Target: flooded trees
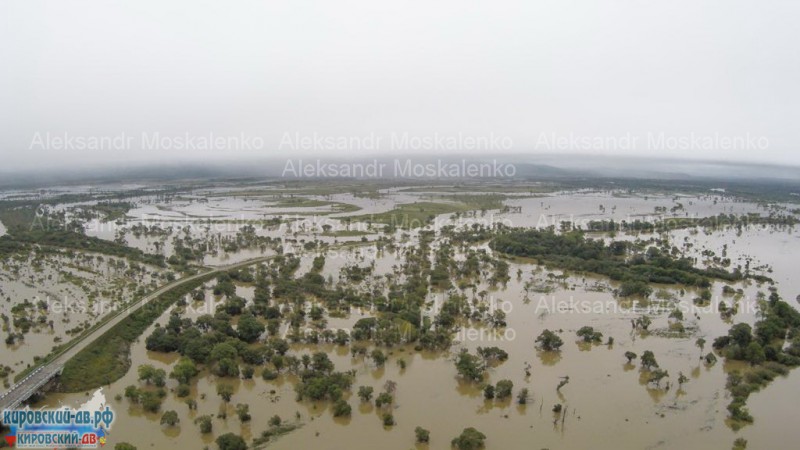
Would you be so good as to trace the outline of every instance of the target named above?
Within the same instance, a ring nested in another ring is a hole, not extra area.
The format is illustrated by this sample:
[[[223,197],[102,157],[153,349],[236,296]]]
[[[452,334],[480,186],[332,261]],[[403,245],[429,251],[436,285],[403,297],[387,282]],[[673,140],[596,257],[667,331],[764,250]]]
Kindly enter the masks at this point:
[[[634,323],[634,328],[640,328],[645,331],[647,331],[652,322],[651,318],[649,316],[643,315],[635,320]]]
[[[358,395],[362,402],[368,402],[371,400],[374,390],[374,388],[370,386],[360,386],[358,390]]]
[[[242,437],[232,433],[227,433],[217,437],[216,442],[220,450],[247,450],[248,446]]]
[[[547,329],[546,329],[536,338],[535,342],[538,343],[542,350],[549,351],[558,351],[563,344],[562,339],[555,333]]]
[[[577,336],[582,338],[584,342],[591,342],[598,343],[602,341],[602,333],[594,330],[594,328],[590,326],[583,326],[576,332]]]
[[[457,356],[455,365],[459,375],[464,378],[471,381],[479,381],[483,378],[485,370],[484,364],[478,356],[470,354],[466,349],[462,349]]]
[[[702,337],[701,337],[696,340],[695,345],[700,349],[701,355],[704,350],[705,344],[706,344],[706,340]]]
[[[230,402],[234,391],[232,386],[224,383],[217,384],[217,391],[218,395],[222,398],[225,403]]]
[[[628,297],[632,296],[645,297],[643,298],[649,297],[652,292],[652,288],[646,282],[639,280],[626,280],[621,283],[619,288],[616,292],[619,297]]]
[[[353,375],[349,372],[334,372],[334,364],[324,352],[315,352],[309,360],[309,366],[303,369],[300,373],[301,382],[295,386],[298,399],[308,398],[312,400],[321,400],[326,399],[335,401],[340,399],[343,392],[350,389],[353,381]]]
[[[419,426],[418,425],[415,429],[415,434],[416,442],[419,443],[428,443],[430,440],[430,431]]]
[[[385,392],[381,392],[377,397],[375,401],[375,403],[376,407],[381,408],[381,407],[390,405],[393,401],[393,397],[391,393]]]
[[[164,370],[154,368],[152,365],[147,364],[139,366],[138,371],[138,377],[139,381],[143,381],[149,384],[154,384],[155,386],[162,387],[165,385],[166,374]]]
[[[213,426],[212,417],[209,415],[204,415],[197,417],[193,422],[198,425],[201,433],[206,434],[211,432]]]
[[[159,411],[161,406],[162,400],[166,393],[162,388],[157,391],[146,391],[141,393],[140,398],[140,402],[142,406],[145,411],[154,413]]]
[[[351,414],[351,407],[344,399],[339,399],[333,406],[333,417],[349,417]]]
[[[498,400],[502,400],[508,398],[512,395],[513,387],[513,382],[509,380],[501,380],[496,383],[495,389],[495,395]]]
[[[517,396],[517,400],[518,404],[523,405],[527,404],[529,396],[529,392],[528,388],[525,388],[521,389]]]
[[[649,378],[648,381],[650,383],[655,383],[657,387],[658,385],[660,388],[660,383],[662,379],[669,376],[669,375],[668,371],[661,369],[656,369],[651,373]]]
[[[189,383],[193,377],[195,377],[198,373],[197,367],[191,359],[184,357],[183,356],[173,368],[170,374],[170,378],[176,379],[179,383],[184,385]]]
[[[472,427],[469,427],[464,429],[460,435],[451,441],[451,446],[456,448],[459,450],[476,450],[484,448],[486,436],[482,433]]]
[[[491,347],[478,347],[477,352],[486,362],[499,361],[503,361],[507,360],[509,356],[507,352],[495,346]]]
[[[490,384],[487,384],[484,388],[483,392],[484,394],[484,398],[487,400],[491,400],[495,398],[495,389],[494,385]]]
[[[624,355],[627,360],[627,364],[631,364],[632,360],[636,359],[637,358],[637,354],[631,351],[626,351]]]
[[[241,340],[248,343],[253,343],[265,332],[265,326],[260,322],[249,312],[246,312],[240,316],[237,328],[238,337]]]
[[[641,359],[641,366],[647,370],[651,370],[653,368],[658,368],[658,364],[654,354],[651,350],[647,350],[642,353]]]
[[[173,410],[169,410],[164,412],[160,420],[160,424],[163,425],[173,426],[177,425],[180,421],[177,412]]]
[[[114,447],[114,450],[137,450],[137,447],[133,446],[133,445],[126,442],[119,442],[121,443],[117,443]]]
[[[388,358],[387,357],[380,349],[374,349],[370,354],[370,356],[377,367],[382,367],[385,363]]]
[[[249,412],[249,404],[236,404],[236,413],[239,419],[243,423],[251,421],[251,416]]]

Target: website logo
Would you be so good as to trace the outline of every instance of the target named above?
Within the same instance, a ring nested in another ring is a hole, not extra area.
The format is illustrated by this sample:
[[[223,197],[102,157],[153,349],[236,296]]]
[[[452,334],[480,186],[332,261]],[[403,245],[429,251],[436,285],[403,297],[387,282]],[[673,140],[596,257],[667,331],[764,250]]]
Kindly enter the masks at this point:
[[[5,426],[10,427],[11,432],[4,437],[7,445],[11,447],[22,448],[47,448],[51,449],[68,448],[96,448],[104,446],[110,429],[114,420],[114,413],[108,406],[94,411],[82,409],[76,410],[71,408],[32,410],[28,408],[3,410],[2,421]]]

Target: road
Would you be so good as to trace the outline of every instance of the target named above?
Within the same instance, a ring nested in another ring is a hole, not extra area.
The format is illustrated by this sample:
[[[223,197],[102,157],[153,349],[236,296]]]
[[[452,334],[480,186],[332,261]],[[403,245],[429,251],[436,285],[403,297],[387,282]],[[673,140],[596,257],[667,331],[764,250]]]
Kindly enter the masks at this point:
[[[266,256],[251,259],[228,265],[214,268],[198,274],[182,278],[167,284],[142,298],[126,309],[116,312],[114,316],[92,331],[82,337],[68,349],[46,364],[36,369],[10,388],[7,392],[0,394],[0,411],[16,407],[36,392],[53,377],[60,373],[66,363],[81,351],[127,317],[131,313],[139,309],[162,294],[181,285],[198,279],[205,276],[266,261],[276,256]]]

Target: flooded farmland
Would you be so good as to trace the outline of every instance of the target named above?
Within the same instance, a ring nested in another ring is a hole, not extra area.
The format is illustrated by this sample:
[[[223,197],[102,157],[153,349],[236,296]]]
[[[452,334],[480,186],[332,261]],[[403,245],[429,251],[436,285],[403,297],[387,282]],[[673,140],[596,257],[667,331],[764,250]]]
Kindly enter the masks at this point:
[[[365,214],[378,216],[406,203],[433,201],[447,195],[432,188],[424,192],[390,189],[378,193],[380,201],[345,195],[302,197],[309,208],[285,209],[251,196],[226,197],[218,191],[208,203],[196,199],[165,203],[153,198],[108,221],[99,216],[84,221],[87,235],[169,258],[191,250],[199,264],[213,267],[270,255],[297,258],[293,279],[317,275],[328,289],[348,288],[375,301],[333,309],[333,300],[309,295],[283,298],[270,283],[272,301],[282,312],[274,334],[265,333],[247,345],[258,350],[275,338],[289,343],[287,354],[299,359],[323,351],[337,371],[351,374],[351,387],[340,396],[353,411],[336,417],[333,400],[298,399],[297,386],[303,383],[302,371],[274,369],[272,362],[236,362],[255,369],[252,377],[221,375],[210,361],[184,387],[175,379],[166,379],[160,408],[149,412],[125,394],[129,386],[151,389],[140,381],[139,367],[150,365],[169,374],[180,360],[179,352],[148,350],[148,339],[156,330],[170,327],[171,316],[196,322],[228,310],[231,298],[242,299],[242,309],[255,308],[259,301],[258,273],[273,266],[268,262],[245,267],[250,275],[234,283],[235,292],[220,294],[220,280],[208,281],[159,316],[130,346],[130,370],[109,385],[73,393],[50,392],[31,407],[79,406],[91,396],[102,396],[117,414],[112,438],[144,448],[214,448],[215,438],[230,431],[261,448],[371,449],[379,444],[387,449],[444,448],[466,427],[474,427],[486,436],[486,448],[721,448],[744,436],[756,448],[774,448],[778,425],[794,410],[785,393],[800,389],[794,370],[751,395],[747,404],[754,419],[752,424],[733,424],[726,406],[732,401],[725,382],[732,371],[748,371],[749,363],[719,357],[714,364],[704,359],[716,337],[725,335],[733,323],[755,324],[759,316],[759,298],[769,295],[770,284],[760,280],[715,281],[709,286],[710,304],[697,305],[700,288],[656,283],[647,297],[620,297],[620,281],[497,253],[486,241],[457,242],[451,233],[481,227],[560,228],[562,222],[585,227],[592,221],[624,221],[757,214],[788,210],[788,205],[755,203],[715,194],[687,195],[606,191],[561,191],[535,195],[509,194],[502,208],[474,209],[436,215],[422,228],[402,229],[363,219]],[[462,296],[474,312],[456,320],[448,346],[432,348],[399,339],[388,345],[352,337],[343,343],[308,337],[326,330],[354,333],[363,319],[386,317],[388,310],[376,298],[389,295],[409,277],[410,256],[423,244],[432,262],[443,248],[452,247],[451,261],[456,266],[483,254],[477,277],[467,280],[454,277],[450,288],[428,288],[421,315],[434,320],[453,296]],[[800,293],[791,261],[800,249],[800,232],[794,226],[754,224],[741,227],[681,228],[652,232],[592,232],[587,236],[604,241],[643,242],[680,252],[700,267],[713,267],[723,255],[727,267],[748,267],[769,277],[787,302]],[[104,279],[85,279],[97,292],[79,293],[48,267],[67,262],[50,258],[36,271],[8,263],[4,267],[3,297],[36,299],[47,293],[104,298],[102,282],[132,275],[110,259],[90,268]],[[45,355],[53,339],[63,336],[65,325],[55,320],[51,330],[41,326],[26,334],[23,343],[3,347],[3,361],[23,361],[30,353]],[[480,382],[463,378],[454,364],[463,350],[471,354],[491,346],[507,352],[507,359],[487,363]],[[626,351],[641,355],[650,350],[669,375],[655,384],[637,360],[627,361]],[[127,280],[151,288],[181,276],[173,269],[155,268]],[[504,399],[486,398],[484,387],[502,380],[512,381],[514,395]],[[357,389],[370,386],[375,394],[390,389],[393,398],[388,407],[358,398]],[[543,330],[554,330],[564,342],[558,351],[542,350],[536,342]],[[349,214],[319,215],[320,202],[351,205]],[[502,311],[503,324],[495,327],[479,316],[477,310]],[[263,437],[275,415],[289,431]],[[585,326],[601,333],[603,338],[588,342],[576,334]],[[160,426],[163,411],[176,411],[178,426]],[[508,277],[498,282],[491,275],[500,261],[506,261]],[[196,420],[210,415],[213,432],[200,434]],[[417,426],[430,430],[430,443],[414,443]],[[314,305],[323,305],[324,317],[312,320],[307,317]],[[226,402],[218,394],[220,383],[233,389]],[[236,416],[239,405],[247,405],[249,421]],[[387,359],[377,363],[370,351],[380,349]],[[642,316],[650,319],[646,329],[634,325]],[[70,320],[91,321],[99,318],[70,315]],[[795,432],[781,427],[781,442]],[[233,313],[230,324],[237,329],[239,313]],[[526,388],[524,403],[516,395]],[[734,310],[721,313],[720,303]]]
[[[0,7],[0,162],[0,448],[151,450],[160,449],[247,450],[782,450],[800,447],[794,413],[800,393],[800,129],[794,123],[800,99],[798,54],[800,2],[704,1],[639,2],[627,1],[374,2],[364,1],[109,2],[4,0]]]

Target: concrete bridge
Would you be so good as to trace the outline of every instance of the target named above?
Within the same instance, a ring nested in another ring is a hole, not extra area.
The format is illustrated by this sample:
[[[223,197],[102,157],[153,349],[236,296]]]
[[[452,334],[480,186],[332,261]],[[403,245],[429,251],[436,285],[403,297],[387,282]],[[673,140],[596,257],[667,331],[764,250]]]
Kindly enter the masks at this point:
[[[39,367],[10,388],[9,391],[0,394],[0,410],[17,408],[21,403],[29,398],[36,393],[52,379],[61,373],[64,365],[56,364],[52,364]]]

